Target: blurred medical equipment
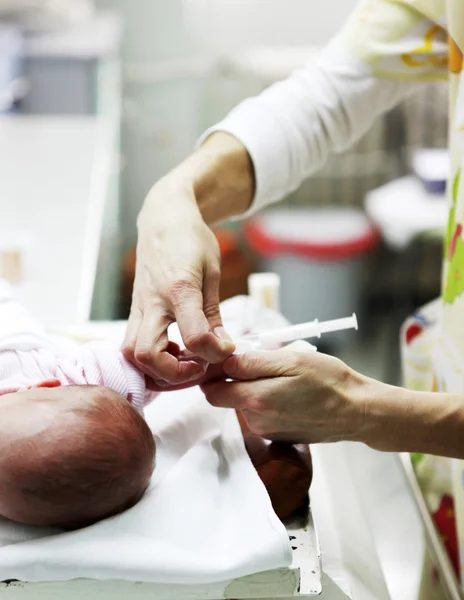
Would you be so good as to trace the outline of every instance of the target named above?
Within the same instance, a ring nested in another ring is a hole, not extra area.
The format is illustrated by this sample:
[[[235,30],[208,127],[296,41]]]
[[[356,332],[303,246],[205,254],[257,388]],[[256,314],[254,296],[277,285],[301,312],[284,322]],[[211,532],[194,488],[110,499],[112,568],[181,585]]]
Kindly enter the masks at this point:
[[[20,284],[23,280],[25,273],[25,261],[31,241],[31,236],[23,229],[10,228],[0,229],[0,277],[6,280],[12,284]]]
[[[121,87],[119,57],[122,33],[121,17],[116,13],[109,11],[96,13],[89,18],[66,23],[55,30],[30,33],[25,39],[24,48],[24,73],[28,86],[28,92],[21,104],[22,112],[35,115],[79,115],[110,114],[119,108],[122,92]]]
[[[444,193],[451,174],[451,167],[449,153],[447,149],[433,148],[424,148],[422,149],[417,149],[413,152],[411,157],[412,169],[415,174],[421,181],[426,190],[431,193]]]
[[[277,209],[266,212],[245,224],[244,229],[246,239],[251,248],[257,252],[264,270],[278,274],[282,283],[281,298],[281,308],[284,315],[293,323],[305,322],[316,316],[325,320],[347,312],[359,313],[362,308],[362,277],[367,255],[377,246],[379,239],[378,233],[362,212],[356,209],[306,208]],[[347,342],[347,333],[331,336],[333,343]]]
[[[366,212],[379,229],[385,241],[392,249],[400,251],[405,249],[417,238],[428,233],[435,233],[438,237],[442,236],[445,230],[448,218],[448,202],[444,192],[430,192],[427,187],[432,186],[442,187],[443,183],[441,174],[438,183],[425,185],[415,176],[406,176],[388,183],[368,193],[365,200]]]
[[[248,292],[250,296],[260,302],[263,307],[276,311],[280,311],[281,280],[278,274],[274,273],[254,273],[249,276],[248,281]]]

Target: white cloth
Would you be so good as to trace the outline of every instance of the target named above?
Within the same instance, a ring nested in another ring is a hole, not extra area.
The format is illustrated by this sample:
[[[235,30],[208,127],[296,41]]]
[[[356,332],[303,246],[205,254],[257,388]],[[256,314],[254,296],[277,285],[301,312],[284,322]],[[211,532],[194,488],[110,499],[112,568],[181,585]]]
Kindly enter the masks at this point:
[[[0,351],[7,350],[27,351],[42,348],[53,350],[55,347],[52,341],[45,331],[41,324],[17,301],[12,286],[7,282],[0,278]]]
[[[32,582],[69,580],[78,578],[113,579],[159,583],[198,584],[217,583],[259,572],[291,566],[292,554],[287,532],[274,513],[268,496],[247,455],[235,412],[209,406],[199,389],[160,395],[146,411],[146,417],[157,439],[157,464],[149,492],[137,506],[121,515],[77,532],[63,533],[29,528],[0,520],[0,580],[15,579]],[[255,314],[256,306],[243,297],[223,305],[223,316],[232,335],[240,334],[247,322],[246,314]],[[281,326],[285,321],[275,313],[275,326]]]
[[[282,198],[299,187],[303,180],[322,167],[330,154],[344,151],[369,130],[376,118],[396,105],[417,87],[413,82],[379,78],[373,75],[370,67],[351,55],[337,37],[324,49],[316,59],[309,62],[306,68],[298,70],[288,79],[273,85],[258,96],[244,101],[221,122],[207,131],[200,139],[199,145],[213,132],[224,131],[234,136],[246,147],[254,165],[256,184],[256,192],[250,212],[254,212]]]
[[[367,214],[380,230],[387,244],[393,248],[399,250],[406,248],[414,239],[423,234],[437,230],[444,233],[448,218],[449,205],[445,194],[433,194],[428,192],[420,181],[411,175],[386,184],[371,192],[367,195],[365,205]]]

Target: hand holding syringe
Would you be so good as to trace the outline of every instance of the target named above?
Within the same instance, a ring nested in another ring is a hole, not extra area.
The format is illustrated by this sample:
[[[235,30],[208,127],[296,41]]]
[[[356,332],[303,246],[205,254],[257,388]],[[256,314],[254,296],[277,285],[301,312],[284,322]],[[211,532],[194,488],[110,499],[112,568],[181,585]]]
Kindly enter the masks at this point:
[[[291,326],[281,329],[262,332],[245,336],[239,339],[236,343],[236,355],[242,354],[246,352],[258,350],[275,349],[283,344],[316,337],[320,338],[324,333],[335,332],[351,329],[358,330],[358,323],[355,313],[350,317],[322,322],[316,320],[307,323]]]
[[[279,329],[266,331],[245,336],[236,341],[235,355],[240,355],[250,351],[269,350],[274,350],[287,343],[316,337],[320,338],[324,333],[335,332],[352,329],[358,330],[358,323],[355,313],[351,317],[323,322],[315,321]],[[224,373],[221,365],[210,365],[205,374],[199,380],[172,386],[152,380],[148,380],[147,384],[150,391],[173,391],[187,388],[210,381],[224,378]],[[191,360],[191,356],[179,356],[178,360]],[[307,348],[312,348],[308,343]]]

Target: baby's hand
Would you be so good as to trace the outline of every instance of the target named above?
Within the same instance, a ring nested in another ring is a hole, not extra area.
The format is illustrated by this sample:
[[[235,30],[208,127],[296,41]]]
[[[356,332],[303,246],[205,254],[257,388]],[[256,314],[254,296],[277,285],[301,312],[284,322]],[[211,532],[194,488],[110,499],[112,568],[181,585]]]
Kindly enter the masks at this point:
[[[208,365],[188,351],[180,351],[177,347],[176,356],[179,361],[187,361],[196,362],[204,366],[204,372],[202,376],[192,381],[177,385],[173,385],[160,380],[156,380],[147,376],[146,377],[146,385],[148,390],[154,392],[158,392],[177,391],[194,387],[200,385],[215,381],[223,380],[226,376],[223,369],[222,364],[212,365]]]

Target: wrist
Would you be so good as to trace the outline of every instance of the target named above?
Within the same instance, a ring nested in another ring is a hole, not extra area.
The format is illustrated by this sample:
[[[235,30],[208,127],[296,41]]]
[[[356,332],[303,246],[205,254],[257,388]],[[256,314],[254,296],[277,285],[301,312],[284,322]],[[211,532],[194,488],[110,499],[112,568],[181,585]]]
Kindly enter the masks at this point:
[[[251,204],[254,195],[255,181],[253,165],[246,149],[235,137],[223,132],[217,132],[209,136],[201,146],[182,166],[183,175],[193,187],[195,200],[205,222],[210,225],[230,218],[239,216],[247,211]]]
[[[369,398],[375,393],[372,384],[378,383],[347,367],[340,394],[341,398],[346,410],[346,433],[340,441],[350,441],[366,443],[369,436],[370,424],[368,410]]]
[[[359,436],[359,440],[375,450],[389,452],[413,452],[433,454],[448,454],[442,443],[440,429],[443,425],[443,437],[449,437],[453,435],[453,427],[446,424],[447,419],[442,416],[450,411],[455,413],[451,395],[441,399],[439,394],[412,391],[405,388],[388,385],[374,380],[368,380],[362,393],[365,413],[364,424]]]
[[[162,225],[164,230],[168,226],[169,215],[173,215],[173,225],[183,217],[190,219],[194,216],[200,217],[209,225],[243,214],[250,207],[254,194],[255,183],[252,162],[245,147],[234,137],[225,133],[219,132],[211,135],[200,148],[179,166],[154,185],[146,199],[138,220],[138,228],[143,230],[144,224],[149,223],[151,232],[154,219],[148,217],[163,214]]]
[[[391,386],[370,378],[359,376],[357,382],[352,386],[350,396],[353,402],[362,418],[358,419],[358,426],[355,436],[355,441],[361,442],[378,451],[403,451],[400,447],[407,429],[404,418],[407,405],[411,400],[407,398],[408,390]]]
[[[137,228],[140,236],[146,229],[151,236],[158,225],[161,232],[171,227],[179,228],[183,220],[190,222],[194,219],[202,219],[195,197],[193,183],[187,173],[183,173],[181,166],[160,180],[152,187],[145,200],[137,220]]]

